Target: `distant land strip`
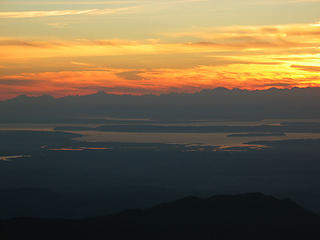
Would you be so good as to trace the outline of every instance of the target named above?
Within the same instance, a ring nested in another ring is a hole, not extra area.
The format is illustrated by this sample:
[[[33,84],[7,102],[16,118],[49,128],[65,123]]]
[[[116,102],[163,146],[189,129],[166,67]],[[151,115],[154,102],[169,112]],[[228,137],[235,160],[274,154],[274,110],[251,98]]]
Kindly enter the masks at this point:
[[[241,133],[241,135],[236,135],[232,134],[228,137],[245,137],[268,136],[285,136],[285,133],[320,133],[320,123],[314,124],[304,123],[306,124],[300,123],[297,124],[293,123],[284,123],[279,126],[269,125],[243,126],[175,126],[153,125],[106,125],[95,127],[62,126],[55,127],[55,131],[91,131],[114,132],[148,132],[157,133],[161,132],[166,133]]]

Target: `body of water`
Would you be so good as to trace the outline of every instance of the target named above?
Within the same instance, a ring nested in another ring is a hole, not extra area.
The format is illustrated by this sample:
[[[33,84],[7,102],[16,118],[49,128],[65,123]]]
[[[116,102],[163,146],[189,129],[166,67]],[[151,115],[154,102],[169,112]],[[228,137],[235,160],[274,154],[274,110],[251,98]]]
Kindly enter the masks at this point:
[[[239,137],[229,137],[235,132],[215,133],[165,133],[159,132],[155,133],[149,132],[142,132],[138,133],[132,132],[115,132],[93,131],[64,131],[84,135],[74,139],[76,140],[88,142],[110,142],[133,143],[155,143],[178,144],[192,144],[203,145],[226,146],[241,146],[247,142],[260,141],[271,141],[295,139],[320,139],[320,133],[286,133],[283,135],[258,136],[260,135],[245,136],[246,133]],[[279,125],[283,122],[313,122],[320,123],[320,120],[298,119],[294,120],[286,119],[271,120],[245,122],[207,121],[195,121],[195,122],[163,124],[169,126],[171,125],[176,126],[245,126],[270,125]],[[14,130],[37,131],[54,131],[54,128],[58,126],[66,126],[89,127],[93,128],[99,126],[94,124],[0,124],[0,130]]]

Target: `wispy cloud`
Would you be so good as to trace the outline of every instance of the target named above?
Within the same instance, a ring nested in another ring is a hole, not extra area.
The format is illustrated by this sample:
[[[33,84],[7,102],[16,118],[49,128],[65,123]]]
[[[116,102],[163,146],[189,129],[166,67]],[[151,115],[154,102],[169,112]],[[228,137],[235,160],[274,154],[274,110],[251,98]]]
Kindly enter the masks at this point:
[[[131,0],[125,1],[126,0],[122,1],[15,1],[5,3],[7,4],[14,4],[33,5],[111,5],[128,4],[137,3],[140,1],[133,1],[135,0],[129,1]]]
[[[71,64],[81,66],[87,67],[91,67],[95,65],[87,63],[75,61],[71,61]]]
[[[68,24],[64,22],[54,22],[52,23],[48,23],[48,27],[49,26],[60,29],[65,28],[69,25]]]
[[[247,3],[257,5],[275,5],[292,4],[297,4],[302,3],[300,4],[307,3],[320,3],[320,0],[264,0],[266,1],[258,0],[259,1],[253,0],[248,0],[244,3]]]
[[[131,4],[135,4],[150,3],[154,4],[165,3],[186,3],[201,2],[205,2],[210,0],[159,0],[156,2],[152,0],[119,0],[117,1],[18,1],[6,2],[6,4],[13,4],[34,5],[110,5]]]
[[[242,26],[211,28],[193,31],[166,33],[165,36],[171,38],[170,41],[153,40],[142,40],[138,41],[118,39],[106,39],[94,40],[82,39],[76,40],[44,41],[46,40],[39,41],[17,38],[0,38],[0,63],[6,61],[15,61],[15,59],[28,59],[70,57],[68,58],[85,57],[95,57],[102,56],[106,57],[117,56],[131,56],[152,55],[156,58],[164,58],[171,62],[169,55],[186,54],[194,54],[193,61],[195,65],[201,60],[200,57],[210,57],[212,62],[219,57],[219,59],[215,61],[228,62],[249,62],[266,63],[271,64],[279,61],[293,65],[302,65],[303,61],[314,62],[319,57],[320,25],[316,23],[314,24],[301,24],[285,25],[263,26]],[[182,62],[187,60],[192,63],[192,59],[188,60],[183,58],[178,60]],[[300,60],[293,61],[294,58]]]
[[[199,28],[193,32],[193,30],[181,32],[163,33],[165,35],[171,37],[192,37],[200,39],[211,40],[225,40],[230,39],[239,40],[238,37],[250,39],[251,38],[263,37],[265,39],[283,39],[298,36],[312,36],[318,37],[320,34],[320,23],[316,22],[317,23],[305,24],[298,24],[276,25],[252,26],[230,26],[226,27],[204,28]]]
[[[319,73],[320,71],[320,66],[316,66],[300,65],[291,65],[291,67],[296,69],[304,71],[313,72]]]
[[[0,19],[23,18],[31,18],[48,17],[61,16],[82,15],[106,15],[110,14],[127,13],[131,12],[136,9],[138,8],[136,7],[128,7],[124,8],[114,8],[98,9],[76,10],[67,10],[45,11],[27,11],[5,12],[0,12]]]
[[[26,66],[35,65],[35,69],[12,73],[7,69],[2,70],[0,92],[16,91],[35,94],[49,93],[59,97],[65,94],[86,94],[95,89],[105,89],[111,93],[130,93],[134,94],[155,93],[159,94],[173,91],[190,92],[208,88],[220,87],[254,89],[302,87],[320,86],[320,71],[319,66],[320,50],[319,46],[320,36],[320,27],[318,23],[308,24],[274,25],[266,26],[237,26],[200,29],[181,32],[165,33],[166,41],[149,39],[139,41],[120,39],[99,39],[95,40],[83,39],[52,41],[36,41],[28,39],[10,38],[0,38],[0,64],[15,68],[20,61]],[[48,64],[44,65],[45,60]]]
[[[320,76],[316,74],[309,74],[303,75],[295,73],[288,68],[269,66],[263,66],[259,69],[254,65],[246,65],[236,64],[228,67],[224,66],[198,66],[193,68],[179,69],[136,69],[106,68],[103,70],[69,71],[55,72],[31,73],[25,73],[14,75],[0,77],[0,91],[8,92],[12,91],[36,95],[40,95],[45,93],[60,96],[76,94],[88,94],[100,89],[106,90],[108,93],[119,94],[158,94],[172,92],[194,92],[204,89],[219,87],[250,89],[267,89],[271,87],[285,88],[298,87],[307,87],[320,86]]]
[[[320,4],[320,0],[287,0],[287,2],[300,3],[298,2],[302,3],[305,2],[306,3],[319,2]]]

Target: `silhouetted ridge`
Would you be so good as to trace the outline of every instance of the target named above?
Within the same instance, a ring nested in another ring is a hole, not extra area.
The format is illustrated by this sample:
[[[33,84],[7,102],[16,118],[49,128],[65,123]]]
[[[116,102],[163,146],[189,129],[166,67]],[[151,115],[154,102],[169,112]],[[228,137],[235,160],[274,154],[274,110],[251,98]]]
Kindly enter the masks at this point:
[[[307,218],[313,219],[315,215],[289,200],[279,200],[271,196],[264,195],[260,193],[249,193],[249,194],[217,196],[205,199],[194,197],[189,197],[172,202],[161,204],[150,209],[144,210],[140,213],[139,219],[135,221],[141,221],[146,223],[166,221],[168,223],[173,224],[178,222],[188,224],[205,224],[209,223],[222,224],[235,224],[240,223],[255,224],[281,224],[282,222],[295,223],[295,224],[302,223],[299,218],[302,217],[303,221]]]
[[[195,197],[189,197],[168,203],[164,203],[148,209],[129,210],[116,214],[103,217],[97,217],[79,221],[61,220],[21,219],[2,221],[0,226],[3,233],[4,239],[19,239],[23,236],[32,236],[32,239],[40,239],[44,237],[48,239],[161,239],[279,239],[318,239],[320,235],[320,221],[318,216],[306,210],[289,200],[281,200],[258,193],[251,193],[231,196],[224,195],[203,199]]]
[[[320,88],[304,88],[256,90],[252,91],[249,90],[218,88],[217,89],[205,90],[195,93],[174,93],[158,95],[144,95],[140,96],[128,95],[120,95],[108,94],[101,91],[91,95],[81,96],[68,96],[60,98],[54,98],[47,96],[34,97],[20,96],[10,100],[0,102],[0,110],[3,114],[2,122],[11,122],[15,121],[24,122],[47,122],[53,119],[66,122],[82,117],[99,117],[103,116],[127,118],[144,118],[166,120],[191,120],[198,119],[239,120],[256,120],[278,118],[286,119],[291,118],[298,118],[302,119],[311,118],[320,118],[319,106],[320,98]]]

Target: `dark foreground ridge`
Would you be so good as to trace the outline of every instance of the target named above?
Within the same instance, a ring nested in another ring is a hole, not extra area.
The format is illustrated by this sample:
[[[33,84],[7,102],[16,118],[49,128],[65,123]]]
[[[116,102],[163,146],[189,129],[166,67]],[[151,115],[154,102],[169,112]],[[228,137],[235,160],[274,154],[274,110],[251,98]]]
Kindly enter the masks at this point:
[[[304,209],[290,200],[281,200],[258,193],[249,193],[232,196],[216,196],[205,199],[194,197],[189,197],[172,202],[166,203],[147,209],[128,210],[117,214],[80,220],[69,220],[57,219],[53,220],[24,218],[2,221],[0,227],[1,239],[74,239],[273,239],[320,239],[320,217]]]

